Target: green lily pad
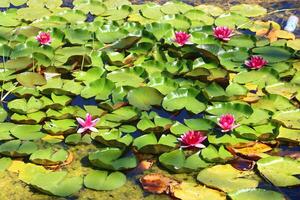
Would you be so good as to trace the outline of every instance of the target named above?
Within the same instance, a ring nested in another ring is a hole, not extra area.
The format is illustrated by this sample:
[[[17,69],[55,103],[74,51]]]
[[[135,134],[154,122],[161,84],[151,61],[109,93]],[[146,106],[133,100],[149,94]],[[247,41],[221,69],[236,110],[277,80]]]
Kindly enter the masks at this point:
[[[106,10],[106,6],[100,2],[96,0],[75,0],[73,3],[74,7],[75,5],[74,9],[83,11],[86,14],[90,12],[90,13],[95,15],[99,15],[105,12]]]
[[[247,17],[253,17],[262,16],[266,14],[268,10],[258,5],[254,4],[241,4],[239,5],[235,5],[230,8],[230,11],[244,16]]]
[[[274,156],[270,156],[270,157],[263,158],[258,161],[257,162],[257,167],[261,174],[273,184],[276,186],[283,187],[289,186],[298,185],[300,184],[300,179],[299,179],[293,175],[295,175],[300,174],[300,163],[299,161],[288,158]]]
[[[115,170],[124,170],[133,168],[137,166],[137,160],[135,156],[122,156],[123,153],[121,149],[115,148],[105,148],[99,150],[95,152],[90,153],[88,158],[93,165],[102,169]]]
[[[170,24],[166,23],[160,23],[154,22],[150,24],[147,24],[146,26],[146,30],[153,34],[157,40],[168,37],[172,37],[173,32],[172,27]]]
[[[252,52],[256,54],[258,54],[268,61],[270,63],[274,63],[288,60],[291,56],[291,53],[287,50],[281,47],[267,46],[265,47],[258,47],[253,49]]]
[[[90,98],[95,96],[97,98],[95,99],[99,99],[103,100],[107,99],[111,91],[114,87],[114,83],[111,81],[107,79],[103,78],[90,82],[81,92],[81,96],[85,98]]]
[[[212,167],[203,169],[197,176],[197,180],[206,185],[212,187],[220,189],[226,192],[232,192],[243,189],[255,188],[257,187],[259,183],[258,178],[253,171],[240,171],[234,168],[229,164],[225,164],[227,165],[216,165]]]
[[[41,130],[42,126],[38,125],[16,125],[10,129],[11,134],[15,137],[21,140],[36,140],[41,138],[45,136],[45,134],[41,132]]]
[[[67,177],[67,172],[65,171],[55,172],[44,170],[31,166],[26,166],[26,168],[19,173],[19,178],[26,183],[36,188],[42,192],[49,194],[56,195],[54,196],[66,197],[78,192],[82,187],[83,181],[82,177]]]
[[[300,111],[298,108],[297,110],[283,111],[275,113],[272,117],[272,119],[273,119],[284,125],[285,127],[295,129],[300,129],[300,124],[298,118],[299,120]]]
[[[193,171],[197,171],[200,169],[205,168],[209,166],[209,164],[200,158],[199,154],[200,152],[193,154],[188,157],[187,158],[182,150],[175,150],[170,152],[162,154],[159,158],[159,162],[165,167],[170,170],[177,173],[189,172]]]
[[[48,149],[40,149],[36,151],[32,154],[31,155],[29,159],[34,163],[44,165],[53,165],[62,164],[68,157],[68,152],[63,149],[55,150],[51,148],[46,148]]]
[[[1,106],[0,107],[0,122],[4,122],[5,121],[7,117],[7,113],[5,109]]]
[[[3,172],[4,171],[11,165],[12,161],[11,159],[7,157],[4,157],[0,159],[0,172]]]
[[[123,173],[119,172],[115,172],[109,173],[107,171],[103,171],[95,170],[91,172],[84,178],[84,185],[88,188],[96,190],[113,190],[123,186],[126,182],[126,177]]]
[[[149,87],[138,87],[140,88],[133,89],[128,92],[127,98],[130,104],[138,108],[143,110],[147,110],[151,109],[151,106],[154,105],[160,105],[161,102],[163,97],[156,89]],[[151,96],[151,98],[148,97]]]
[[[167,152],[175,148],[177,142],[177,138],[174,136],[170,134],[166,135],[162,135],[158,140],[156,136],[152,133],[150,134],[146,134],[134,139],[133,146],[136,147],[139,152],[147,153],[158,154],[165,152]]]
[[[230,28],[235,28],[235,26],[242,26],[240,27],[245,28],[245,25],[249,24],[249,19],[241,15],[233,13],[225,13],[221,15],[215,20],[215,25],[218,26],[226,26]]]
[[[181,135],[191,130],[206,131],[208,131],[212,129],[215,125],[213,122],[207,119],[199,118],[195,119],[184,119],[185,125],[179,122],[175,122],[171,127],[170,129],[171,133],[175,134],[176,135]]]
[[[107,75],[107,78],[115,83],[117,87],[122,86],[128,86],[137,87],[141,85],[144,81],[144,79],[139,76],[143,73],[143,70],[144,69],[135,67],[135,68],[128,69],[124,69],[118,70],[112,72]]]
[[[131,144],[133,140],[133,137],[129,134],[124,134],[120,131],[115,129],[113,129],[109,131],[107,130],[101,130],[98,132],[97,133],[93,132],[91,136],[93,139],[107,146],[112,147],[125,148]]]
[[[70,119],[63,119],[61,120],[52,120],[45,122],[44,126],[43,124],[43,129],[44,129],[49,133],[55,135],[59,135],[68,134],[76,132],[76,125],[74,120]]]
[[[26,156],[31,154],[37,150],[37,146],[34,142],[17,140],[12,140],[1,144],[0,147],[0,152],[1,154],[13,157],[19,157]]]
[[[300,135],[299,130],[295,129],[289,129],[282,126],[279,129],[279,133],[277,137],[278,139],[283,140],[296,142],[300,142]]]
[[[224,146],[222,146],[218,149],[216,149],[213,145],[209,145],[201,151],[201,155],[204,160],[210,162],[224,163],[233,158],[233,155],[224,148]]]
[[[8,103],[8,108],[12,111],[22,114],[26,114],[33,113],[39,111],[42,107],[43,109],[43,101],[39,100],[41,99],[36,99],[35,97],[31,97],[27,102],[26,99],[17,99],[13,100]]]
[[[29,72],[25,72],[17,75],[17,81],[21,84],[26,87],[33,87],[37,85],[42,85],[46,84],[46,82],[45,78],[41,75],[37,73]]]
[[[138,129],[143,131],[144,132],[158,132],[158,133],[162,132],[166,129],[172,124],[172,120],[168,119],[169,118],[164,118],[157,115],[153,116],[155,117],[148,117],[150,116],[142,117],[141,120],[137,123],[137,127]]]
[[[205,104],[197,100],[196,98],[197,94],[199,93],[193,90],[189,90],[184,88],[182,88],[168,94],[163,100],[163,101],[162,105],[165,110],[170,111],[180,110],[180,109],[184,108],[191,112],[196,114],[202,112],[205,108],[206,107]]]
[[[252,189],[240,190],[229,194],[230,198],[233,200],[255,200],[259,199],[270,200],[283,200],[285,199],[283,195],[280,193],[271,190],[267,190],[256,188],[258,189]]]
[[[233,115],[237,118],[246,117],[250,116],[253,112],[253,109],[247,104],[235,103],[231,103],[219,103],[212,106],[210,106],[205,110],[210,114],[214,114],[212,115],[220,116],[224,114],[229,113]]]

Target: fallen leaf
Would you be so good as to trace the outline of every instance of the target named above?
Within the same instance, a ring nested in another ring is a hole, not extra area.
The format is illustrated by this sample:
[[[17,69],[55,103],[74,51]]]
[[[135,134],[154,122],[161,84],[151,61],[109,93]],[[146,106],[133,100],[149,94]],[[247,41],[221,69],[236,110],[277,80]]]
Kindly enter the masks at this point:
[[[140,178],[140,181],[142,185],[143,189],[149,192],[156,193],[158,194],[165,193],[169,194],[172,190],[175,185],[179,184],[179,182],[161,174],[155,173],[153,174],[149,174],[144,176]]]
[[[227,148],[229,151],[236,154],[245,156],[251,158],[258,159],[262,156],[259,155],[262,153],[264,153],[269,151],[273,149],[269,146],[263,143],[255,142],[248,142],[250,143],[246,143],[229,146]]]

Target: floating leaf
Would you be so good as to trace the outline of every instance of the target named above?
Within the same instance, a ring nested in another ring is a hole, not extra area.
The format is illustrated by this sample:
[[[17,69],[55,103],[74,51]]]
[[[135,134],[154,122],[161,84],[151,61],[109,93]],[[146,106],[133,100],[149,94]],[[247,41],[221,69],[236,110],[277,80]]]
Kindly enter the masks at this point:
[[[285,199],[283,195],[280,193],[271,190],[267,190],[256,188],[258,189],[246,189],[237,191],[229,194],[229,195],[232,200],[255,200],[259,199],[270,200],[283,200]]]
[[[208,167],[210,165],[209,164],[200,158],[199,154],[200,152],[193,154],[186,158],[185,153],[181,150],[175,150],[170,152],[162,154],[159,158],[160,163],[165,167],[170,170],[179,173],[194,171],[198,171],[199,169]]]
[[[233,192],[238,190],[251,188],[255,188],[259,185],[258,177],[256,177],[253,171],[240,171],[234,168],[231,165],[227,164],[225,165],[216,165],[212,167],[203,169],[197,176],[197,180],[209,186],[217,188],[222,190],[226,192]]]
[[[230,11],[247,17],[253,17],[262,16],[266,14],[268,10],[258,5],[252,4],[241,4],[239,5],[235,5],[230,8]]]
[[[148,110],[150,109],[152,105],[160,105],[161,102],[163,97],[156,89],[149,87],[138,87],[140,88],[133,89],[128,92],[127,98],[130,104],[140,109],[144,110]],[[151,98],[148,97],[151,96]]]
[[[197,92],[183,88],[182,88],[172,92],[165,97],[162,104],[163,108],[169,111],[173,111],[178,110],[184,108],[191,112],[196,114],[202,112],[205,108],[205,104],[201,102],[196,99],[197,93]]]
[[[137,166],[137,161],[135,157],[136,156],[121,157],[123,152],[119,149],[117,148],[105,148],[89,154],[89,159],[91,163],[95,166],[103,169],[114,170],[124,170],[133,168]]]
[[[175,186],[173,190],[173,195],[177,198],[181,199],[182,200],[205,200],[209,199],[220,200],[225,200],[226,198],[225,194],[221,192],[207,187],[202,185],[198,185],[194,183],[186,182],[179,183],[181,184]]]
[[[126,183],[126,177],[123,173],[119,172],[113,172],[109,174],[107,171],[98,171],[95,170],[91,172],[84,178],[84,185],[88,188],[90,188],[96,190],[113,190],[118,188],[122,186]]]
[[[177,138],[174,136],[170,134],[166,135],[162,135],[159,139],[158,141],[157,137],[152,133],[150,134],[146,134],[139,137],[134,140],[133,144],[134,148],[135,146],[139,152],[148,153],[157,154],[169,151],[175,148],[177,142]]]
[[[295,176],[294,175],[300,174],[300,165],[299,161],[294,160],[290,158],[285,157],[285,158],[281,157],[272,156],[260,159],[257,163],[257,167],[260,172],[266,178],[276,186],[283,187],[289,186],[298,185],[300,184],[300,180]]]
[[[32,154],[31,153],[30,160],[34,163],[44,165],[53,165],[62,164],[68,157],[68,152],[62,149],[58,150],[50,149],[52,148],[48,148],[46,149],[42,149],[38,150]]]

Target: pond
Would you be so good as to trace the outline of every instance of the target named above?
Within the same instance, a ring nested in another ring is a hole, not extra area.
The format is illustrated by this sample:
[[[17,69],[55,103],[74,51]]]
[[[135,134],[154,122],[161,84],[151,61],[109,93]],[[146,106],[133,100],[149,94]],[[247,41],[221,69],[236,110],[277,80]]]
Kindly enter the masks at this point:
[[[300,145],[299,119],[300,115],[300,31],[299,26],[289,32],[284,29],[291,14],[299,17],[300,1],[249,1],[245,2],[231,1],[188,1],[66,0],[2,0],[0,4],[1,99],[0,112],[0,153],[1,199],[100,199],[111,200],[140,199],[225,200],[270,200],[285,199],[296,200],[300,198]]]

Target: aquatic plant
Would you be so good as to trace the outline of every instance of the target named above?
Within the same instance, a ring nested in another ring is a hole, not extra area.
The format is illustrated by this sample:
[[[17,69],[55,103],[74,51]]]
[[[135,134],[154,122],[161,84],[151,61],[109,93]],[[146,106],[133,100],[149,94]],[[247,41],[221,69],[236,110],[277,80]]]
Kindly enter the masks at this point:
[[[122,194],[125,198],[144,199],[140,186],[134,185],[140,179],[144,188],[154,193],[165,193],[153,198],[175,197],[181,199],[251,199],[281,200],[285,198],[279,187],[299,185],[299,152],[289,150],[291,146],[299,146],[300,114],[300,40],[292,33],[281,29],[278,23],[260,19],[268,14],[266,9],[258,5],[248,4],[233,5],[228,11],[212,5],[191,6],[181,2],[168,2],[161,5],[152,2],[134,6],[128,0],[73,0],[73,8],[61,7],[62,0],[1,0],[0,7],[7,7],[12,4],[20,7],[7,9],[0,13],[1,98],[0,115],[0,169],[3,181],[8,181],[18,193],[48,199],[47,195],[84,199],[102,197],[108,199]],[[5,190],[1,197],[9,199],[12,193]],[[261,183],[267,184],[271,189],[260,189]],[[24,183],[32,187],[24,187]]]

